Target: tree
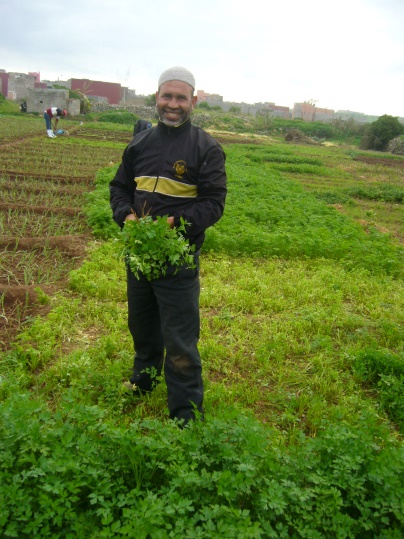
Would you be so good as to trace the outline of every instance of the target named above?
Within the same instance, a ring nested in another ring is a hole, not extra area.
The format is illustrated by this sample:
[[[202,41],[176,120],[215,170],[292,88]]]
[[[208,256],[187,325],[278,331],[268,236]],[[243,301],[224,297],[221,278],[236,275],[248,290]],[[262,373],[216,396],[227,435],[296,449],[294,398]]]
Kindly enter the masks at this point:
[[[145,105],[148,106],[155,106],[156,104],[156,96],[155,94],[151,94],[145,98]]]
[[[389,142],[391,140],[404,132],[404,126],[399,122],[398,118],[388,115],[383,115],[374,122],[370,123],[369,129],[361,141],[361,147],[364,149],[374,149],[380,151],[382,151],[386,149]]]
[[[208,102],[207,101],[204,101],[197,103],[197,108],[205,109],[210,110],[211,108]]]

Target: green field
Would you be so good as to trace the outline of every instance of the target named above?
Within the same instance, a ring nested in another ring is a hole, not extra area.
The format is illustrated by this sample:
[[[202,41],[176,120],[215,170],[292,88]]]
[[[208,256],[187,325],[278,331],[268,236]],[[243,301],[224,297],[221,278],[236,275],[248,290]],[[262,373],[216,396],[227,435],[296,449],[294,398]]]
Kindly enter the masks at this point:
[[[30,235],[44,237],[88,234],[85,253],[72,267],[71,257],[49,248],[29,253],[4,249],[1,265],[3,285],[31,285],[36,291],[38,305],[47,307],[25,316],[29,305],[19,306],[18,333],[2,347],[0,369],[0,537],[94,538],[131,537],[138,539],[181,538],[402,538],[404,534],[404,256],[404,158],[384,153],[360,151],[351,141],[330,138],[314,145],[287,143],[277,130],[266,134],[223,131],[224,120],[207,128],[222,141],[227,156],[228,196],[224,218],[208,232],[201,259],[201,353],[204,367],[206,419],[181,431],[168,417],[164,379],[152,394],[141,399],[126,394],[121,388],[130,371],[133,351],[126,320],[125,279],[121,240],[109,210],[108,186],[132,129],[99,122],[73,124],[70,136],[47,140],[40,118],[19,119],[20,136],[12,116],[0,117],[0,152],[3,162],[0,180],[6,203],[0,212],[1,237],[23,237],[19,223],[30,223]],[[70,205],[81,210],[79,216],[51,217]],[[3,319],[12,319],[2,295]],[[41,203],[47,211],[32,213]]]

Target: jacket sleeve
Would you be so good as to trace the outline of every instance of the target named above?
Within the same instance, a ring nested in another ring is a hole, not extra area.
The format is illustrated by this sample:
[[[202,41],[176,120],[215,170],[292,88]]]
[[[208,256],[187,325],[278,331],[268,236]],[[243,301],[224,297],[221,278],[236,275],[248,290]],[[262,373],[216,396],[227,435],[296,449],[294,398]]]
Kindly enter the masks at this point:
[[[125,150],[121,163],[114,178],[109,184],[110,196],[110,205],[113,212],[113,220],[122,228],[124,223],[125,217],[132,212],[133,208],[134,195],[136,187],[133,175],[133,169],[131,165],[131,162],[128,157],[128,151]]]
[[[179,227],[181,217],[187,221],[190,225],[187,232],[192,237],[204,232],[209,227],[215,224],[223,215],[227,190],[227,178],[225,168],[225,155],[221,147],[218,145],[211,147],[202,163],[199,172],[197,185],[198,191],[197,197],[194,203],[180,212],[173,214],[174,218],[174,225]]]

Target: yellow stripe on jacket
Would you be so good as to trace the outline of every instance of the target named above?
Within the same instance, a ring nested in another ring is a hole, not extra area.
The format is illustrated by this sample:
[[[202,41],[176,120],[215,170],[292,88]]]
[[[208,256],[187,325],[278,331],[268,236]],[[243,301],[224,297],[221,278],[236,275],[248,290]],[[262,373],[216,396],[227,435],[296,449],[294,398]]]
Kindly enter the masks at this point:
[[[157,193],[174,197],[187,198],[197,198],[197,186],[191,185],[167,178],[163,177],[156,178],[156,177],[143,176],[141,177],[136,177],[135,180],[137,186],[137,190]]]

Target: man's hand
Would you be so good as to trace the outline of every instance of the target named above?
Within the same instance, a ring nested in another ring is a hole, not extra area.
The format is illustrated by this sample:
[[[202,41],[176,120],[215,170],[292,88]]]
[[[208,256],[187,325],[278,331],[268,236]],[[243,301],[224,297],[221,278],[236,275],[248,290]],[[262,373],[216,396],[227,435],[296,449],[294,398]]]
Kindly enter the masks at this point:
[[[174,226],[174,218],[173,216],[169,216],[168,218],[167,216],[167,222],[170,228],[173,228]],[[126,216],[124,222],[128,221],[129,220],[137,220],[137,216],[132,213]]]

